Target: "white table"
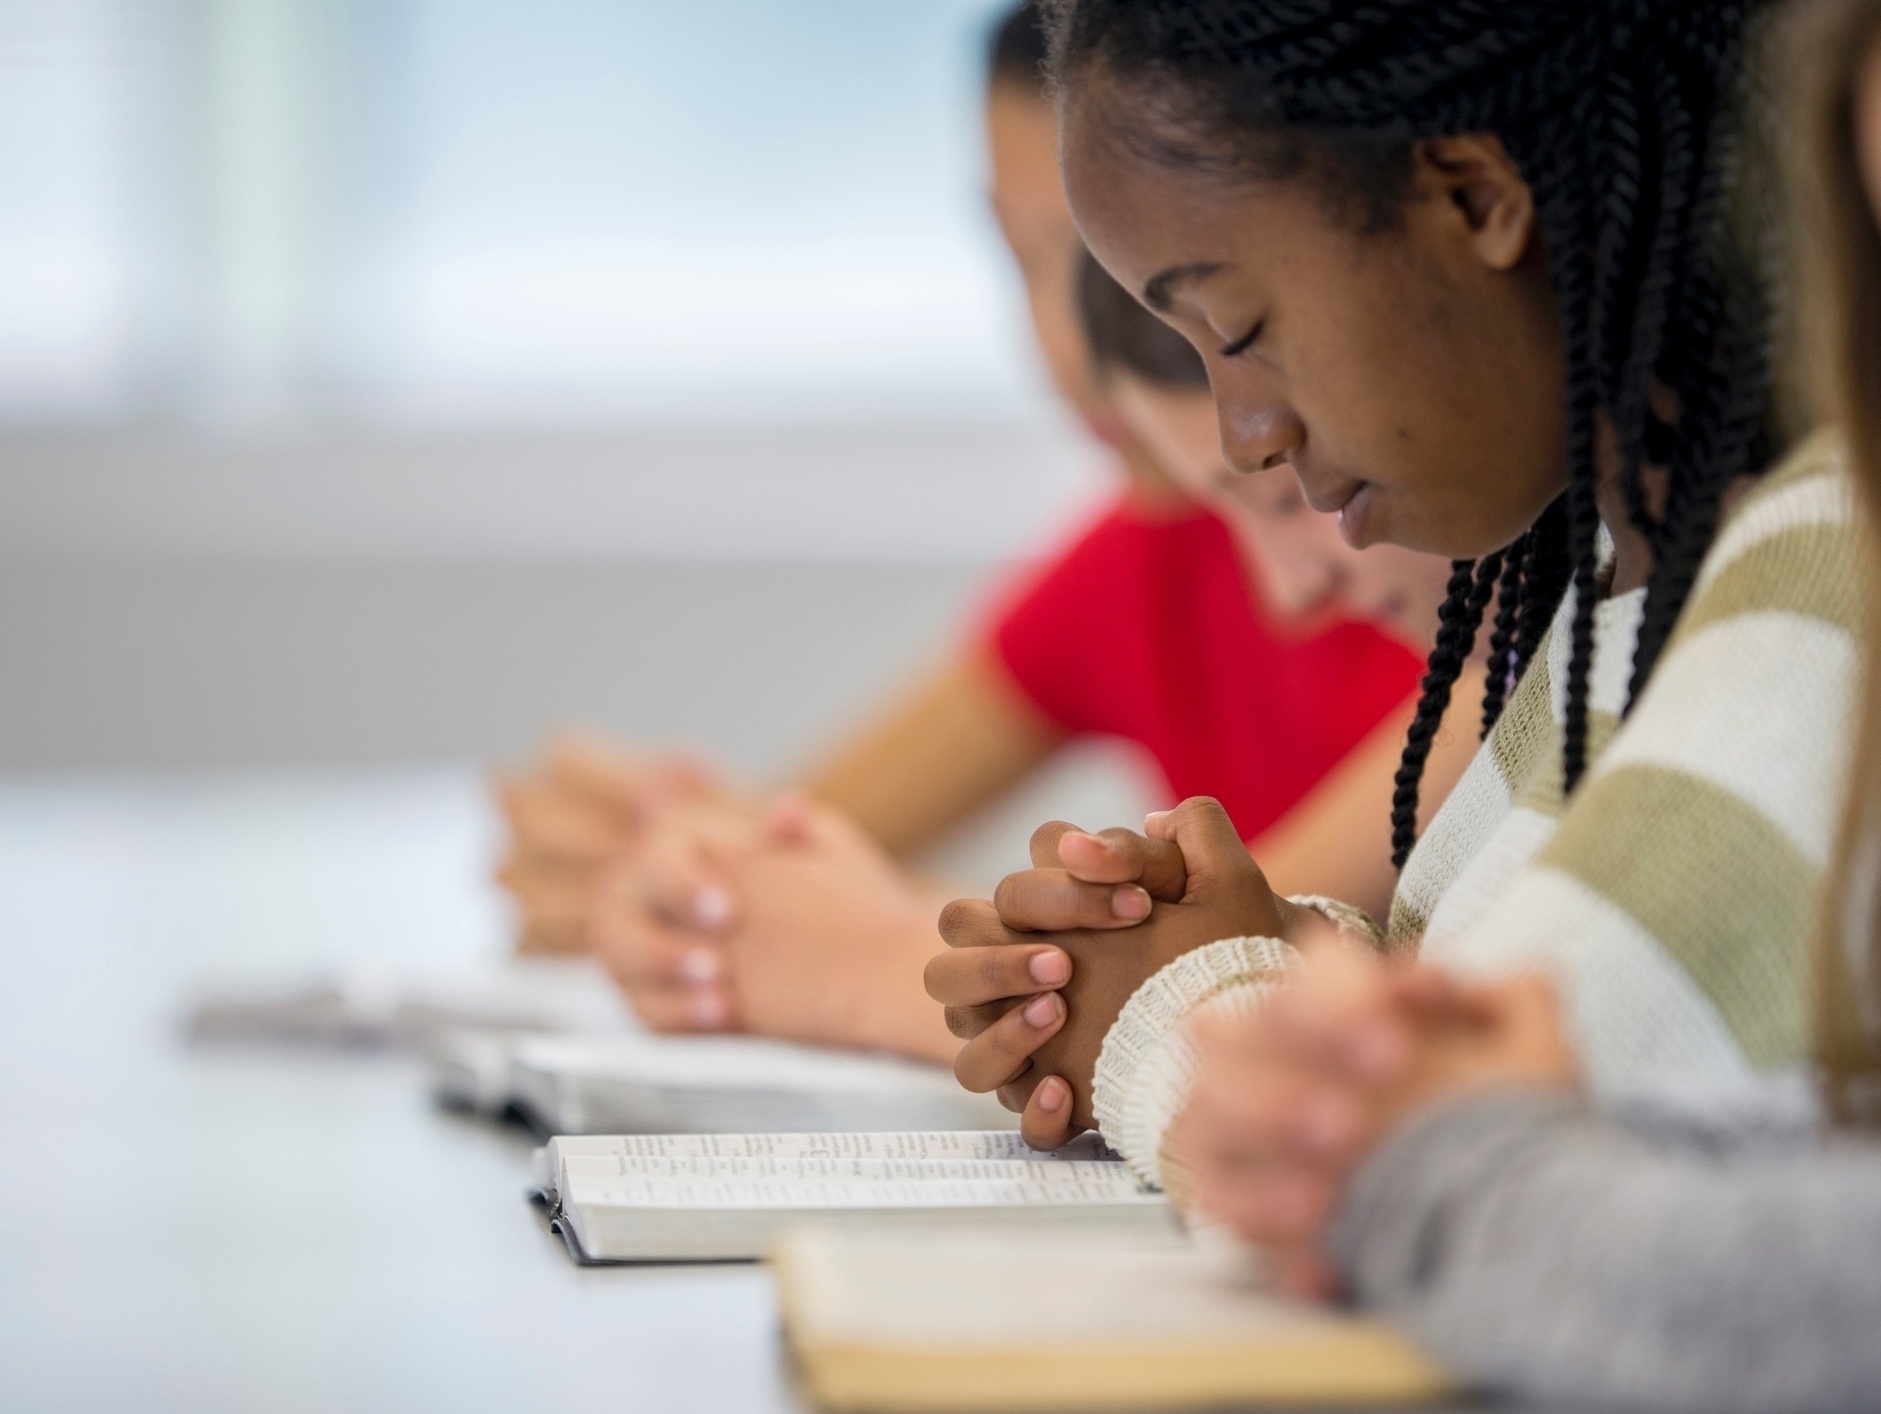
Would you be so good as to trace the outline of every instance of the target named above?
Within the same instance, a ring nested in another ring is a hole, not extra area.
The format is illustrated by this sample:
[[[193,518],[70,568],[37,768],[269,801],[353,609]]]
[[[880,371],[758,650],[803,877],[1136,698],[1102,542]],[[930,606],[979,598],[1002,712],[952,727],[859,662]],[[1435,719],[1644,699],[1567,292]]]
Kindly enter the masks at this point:
[[[403,968],[467,959],[500,946],[503,919],[485,878],[491,829],[469,771],[211,782],[63,781],[0,784],[0,1408],[11,1410],[775,1410],[795,1407],[777,1352],[773,1296],[754,1266],[583,1270],[574,1266],[521,1197],[528,1144],[519,1137],[432,1110],[413,1065],[394,1058],[185,1049],[175,1036],[177,1009],[191,982],[213,973],[277,974],[376,957]]]

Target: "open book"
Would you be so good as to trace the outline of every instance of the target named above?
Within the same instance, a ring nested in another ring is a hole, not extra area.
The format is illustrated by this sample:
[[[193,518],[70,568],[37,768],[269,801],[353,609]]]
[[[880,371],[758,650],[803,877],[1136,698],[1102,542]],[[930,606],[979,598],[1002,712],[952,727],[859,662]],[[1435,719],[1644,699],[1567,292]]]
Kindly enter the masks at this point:
[[[191,1039],[287,1042],[353,1047],[424,1047],[446,1030],[493,1033],[622,1031],[638,1028],[614,983],[599,965],[589,958],[504,958],[488,964],[427,975],[407,975],[369,966],[296,982],[219,986],[199,994],[187,1012],[186,1029]]]
[[[446,1035],[432,1045],[433,1090],[446,1103],[487,1113],[512,1113],[544,1137],[557,1134],[939,1129],[1011,1128],[1017,1120],[991,1096],[970,1094],[943,1067],[890,1056],[826,1049],[755,1037],[630,1034],[570,1036],[500,1037],[475,1032]]]
[[[1022,1228],[1100,1224],[1109,1232],[1152,1243],[1174,1241],[1179,1233],[1172,1210],[1162,1195],[1143,1189],[1119,1160],[1090,1135],[1049,1155],[1031,1151],[1013,1131],[939,1131],[935,1132],[557,1137],[537,1153],[533,1190],[576,1259],[583,1262],[753,1260],[764,1256],[781,1230],[806,1218],[934,1227],[970,1221]]]
[[[1264,1294],[1244,1263],[1188,1245],[1128,1250],[1100,1239],[1028,1232],[919,1233],[813,1227],[790,1232],[778,1245],[776,1265],[786,1340],[807,1393],[825,1409],[897,1412],[1211,1408],[1231,1406],[1424,1402],[1455,1392],[1442,1370],[1389,1327]]]

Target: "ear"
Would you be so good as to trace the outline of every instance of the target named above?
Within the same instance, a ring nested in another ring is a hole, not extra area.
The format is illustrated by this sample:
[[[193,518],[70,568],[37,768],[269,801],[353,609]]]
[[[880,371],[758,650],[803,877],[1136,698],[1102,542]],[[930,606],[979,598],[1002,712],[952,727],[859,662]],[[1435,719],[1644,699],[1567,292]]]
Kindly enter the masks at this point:
[[[1492,134],[1472,134],[1425,139],[1416,144],[1417,189],[1446,201],[1462,221],[1467,239],[1480,259],[1492,269],[1505,272],[1518,266],[1531,250],[1537,231],[1537,216],[1533,192],[1499,138]]]

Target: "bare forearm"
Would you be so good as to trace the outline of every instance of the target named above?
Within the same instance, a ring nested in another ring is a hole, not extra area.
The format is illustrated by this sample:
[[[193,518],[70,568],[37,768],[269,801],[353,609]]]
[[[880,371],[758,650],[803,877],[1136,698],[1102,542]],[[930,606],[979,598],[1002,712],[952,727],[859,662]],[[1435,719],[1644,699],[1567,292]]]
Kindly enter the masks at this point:
[[[1291,811],[1249,846],[1278,894],[1318,894],[1350,902],[1382,921],[1388,912],[1397,874],[1390,864],[1391,802],[1412,706],[1409,701],[1383,721]],[[1480,709],[1482,671],[1472,665],[1458,682],[1427,766],[1419,799],[1419,830],[1440,806],[1477,749],[1476,719]]]
[[[943,945],[932,926],[881,939],[882,970],[873,989],[878,1047],[950,1066],[962,1043],[946,1029],[943,1009],[927,995],[922,980],[927,963]],[[936,895],[932,901],[935,916],[947,900]]]
[[[1063,734],[1040,713],[987,654],[971,648],[933,669],[832,753],[802,772],[798,781],[810,795],[847,813],[892,854],[906,856],[1018,782],[1060,744]]]

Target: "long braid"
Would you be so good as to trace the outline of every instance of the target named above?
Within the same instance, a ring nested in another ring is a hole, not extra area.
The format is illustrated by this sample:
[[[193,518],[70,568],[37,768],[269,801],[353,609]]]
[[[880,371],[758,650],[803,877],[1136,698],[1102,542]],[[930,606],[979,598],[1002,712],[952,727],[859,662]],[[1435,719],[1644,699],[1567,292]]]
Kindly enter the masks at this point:
[[[1514,659],[1525,575],[1535,534],[1532,530],[1519,537],[1506,551],[1502,574],[1496,590],[1496,613],[1489,642],[1487,675],[1483,700],[1481,736],[1485,741],[1499,718],[1511,685],[1521,670]]]
[[[1515,669],[1518,679],[1546,638],[1553,615],[1564,594],[1571,575],[1566,524],[1566,500],[1561,497],[1548,508],[1529,533],[1533,540],[1525,570],[1515,649]]]
[[[1499,552],[1478,561],[1454,561],[1439,619],[1437,639],[1422,684],[1418,706],[1407,734],[1407,743],[1396,778],[1392,813],[1394,867],[1402,868],[1416,840],[1416,819],[1423,770],[1461,671],[1471,654],[1489,600],[1500,577],[1504,556]]]
[[[1336,211],[1366,212],[1365,228],[1389,224],[1418,137],[1486,131],[1498,135],[1535,195],[1563,337],[1568,478],[1563,494],[1504,555],[1483,721],[1496,721],[1511,685],[1503,667],[1527,668],[1570,584],[1562,778],[1571,792],[1588,766],[1589,694],[1600,567],[1600,443],[1603,424],[1617,445],[1618,486],[1630,521],[1654,552],[1629,697],[1638,697],[1689,594],[1729,483],[1761,468],[1771,349],[1756,279],[1732,281],[1725,218],[1735,184],[1742,56],[1768,0],[1295,0],[1051,0],[1054,82],[1068,94],[1083,66],[1101,64],[1145,99],[1110,117],[1113,134],[1140,157],[1226,179],[1313,177]],[[1474,567],[1465,592],[1458,567],[1394,797],[1394,853],[1403,861],[1430,742],[1458,671],[1463,618],[1481,586]]]

